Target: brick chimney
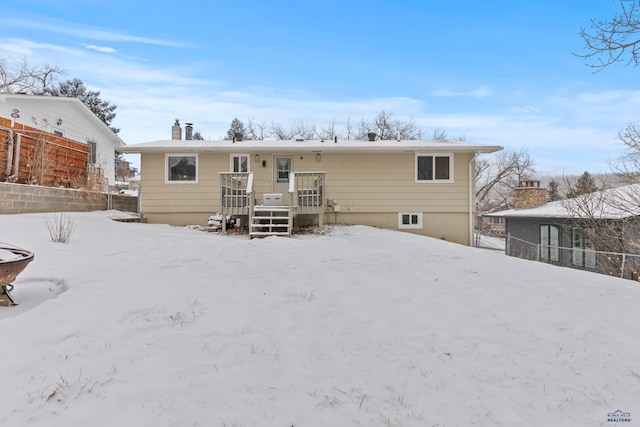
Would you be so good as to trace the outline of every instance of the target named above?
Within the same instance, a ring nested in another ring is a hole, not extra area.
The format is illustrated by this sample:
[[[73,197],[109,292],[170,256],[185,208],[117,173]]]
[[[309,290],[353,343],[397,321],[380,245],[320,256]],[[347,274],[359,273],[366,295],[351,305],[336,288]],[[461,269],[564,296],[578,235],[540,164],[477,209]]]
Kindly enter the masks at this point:
[[[514,205],[515,209],[533,208],[536,207],[541,206],[547,203],[547,192],[546,188],[540,187],[540,181],[534,180],[524,180],[519,182],[519,186],[514,190]]]

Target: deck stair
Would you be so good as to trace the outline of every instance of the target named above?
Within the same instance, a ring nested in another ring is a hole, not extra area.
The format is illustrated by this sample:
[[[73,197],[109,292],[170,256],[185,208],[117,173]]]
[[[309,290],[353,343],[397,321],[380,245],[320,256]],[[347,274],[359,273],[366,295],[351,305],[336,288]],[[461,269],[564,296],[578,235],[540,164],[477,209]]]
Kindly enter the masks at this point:
[[[291,236],[292,226],[291,210],[289,206],[275,206],[257,205],[253,207],[253,215],[251,215],[251,220],[249,233],[251,238],[255,237],[278,236]]]

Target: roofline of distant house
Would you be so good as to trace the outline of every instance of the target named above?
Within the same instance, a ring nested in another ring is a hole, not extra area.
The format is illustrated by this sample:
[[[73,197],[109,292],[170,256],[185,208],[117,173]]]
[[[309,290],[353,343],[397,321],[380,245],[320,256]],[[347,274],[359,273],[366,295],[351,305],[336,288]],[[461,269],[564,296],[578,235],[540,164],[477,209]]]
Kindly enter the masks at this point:
[[[121,147],[126,146],[126,143],[101,120],[79,99],[74,97],[68,97],[40,95],[14,94],[10,94],[0,94],[0,99],[5,98],[5,99],[16,98],[22,98],[26,97],[40,99],[50,101],[56,100],[62,102],[74,102],[78,103],[85,113],[90,115],[99,125],[109,130],[109,131],[114,137],[118,142],[117,152],[118,150],[119,152]]]

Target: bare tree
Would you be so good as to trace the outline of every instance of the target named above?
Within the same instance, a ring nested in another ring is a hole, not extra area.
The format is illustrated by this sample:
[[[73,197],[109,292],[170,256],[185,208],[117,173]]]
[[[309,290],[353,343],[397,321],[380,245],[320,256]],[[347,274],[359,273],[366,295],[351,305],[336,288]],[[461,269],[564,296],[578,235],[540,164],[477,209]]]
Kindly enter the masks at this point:
[[[373,132],[371,125],[368,122],[364,117],[361,117],[357,130],[356,135],[356,139],[359,140],[365,140],[368,138],[368,134]]]
[[[12,60],[5,58],[0,58],[0,93],[22,93],[32,95],[39,95],[44,94],[46,90],[53,86],[59,76],[61,76],[64,72],[62,68],[56,65],[53,66],[48,64],[32,65],[28,63],[26,59],[20,60]]]
[[[432,139],[435,140],[447,140],[448,138],[447,132],[443,130],[435,129],[432,134]]]
[[[476,174],[475,178],[476,186],[476,201],[481,206],[483,211],[492,211],[496,209],[506,209],[512,207],[513,203],[513,189],[517,187],[522,179],[526,179],[535,173],[534,163],[533,160],[525,150],[519,151],[504,151],[490,158],[479,158],[476,162]]]
[[[329,125],[323,126],[318,133],[318,137],[323,140],[331,140],[336,136],[338,136],[336,132],[336,130],[335,121],[332,121]],[[349,122],[346,123],[349,124]]]
[[[346,123],[345,125],[346,139],[349,140],[350,140],[354,132],[352,123],[350,118],[348,118]]]
[[[293,123],[290,132],[293,137],[301,138],[305,140],[313,140],[316,136],[316,124],[307,124],[301,121],[297,121]]]
[[[271,134],[277,138],[275,139],[282,140],[292,140],[295,134],[290,130],[285,130],[282,126],[282,125],[278,123],[272,122],[271,127]]]
[[[612,64],[624,61],[628,65],[632,64],[637,67],[640,57],[640,4],[635,0],[619,0],[620,12],[607,20],[591,19],[591,26],[588,30],[583,28],[579,31],[587,52],[575,55],[591,61],[587,65],[599,71]]]
[[[638,268],[637,259],[631,257],[625,269],[623,254],[636,253],[640,247],[640,243],[636,232],[631,231],[638,230],[637,216],[640,203],[640,195],[634,186],[629,186],[580,194],[574,197],[563,200],[562,204],[571,217],[570,224],[574,249],[572,256],[579,256],[573,262],[582,265],[583,260],[590,258],[591,262],[588,266],[601,273],[617,276],[621,276],[621,270],[627,270],[626,276],[638,276]]]
[[[422,132],[415,124],[414,120],[403,120],[393,117],[392,114],[382,111],[371,121],[362,118],[357,132],[358,138],[363,140],[368,138],[368,134],[372,133],[376,133],[376,139],[383,140],[393,140],[397,139],[406,140],[413,140],[422,138]]]
[[[617,138],[624,146],[624,152],[618,159],[610,162],[610,167],[616,174],[621,181],[629,184],[640,183],[640,128],[636,122],[629,122],[626,127],[618,132]]]
[[[247,133],[247,139],[252,140],[264,140],[268,137],[268,133],[265,122],[256,122],[255,119],[250,117],[247,121],[246,129]]]

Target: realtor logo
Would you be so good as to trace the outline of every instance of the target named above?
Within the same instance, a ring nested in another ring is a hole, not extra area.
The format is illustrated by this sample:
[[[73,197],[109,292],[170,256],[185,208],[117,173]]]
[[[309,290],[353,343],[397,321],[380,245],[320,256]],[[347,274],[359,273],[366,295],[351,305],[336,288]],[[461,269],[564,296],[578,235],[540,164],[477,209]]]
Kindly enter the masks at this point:
[[[619,409],[617,409],[617,410],[613,412],[609,412],[607,415],[607,422],[616,423],[631,422],[630,412],[625,412]]]

